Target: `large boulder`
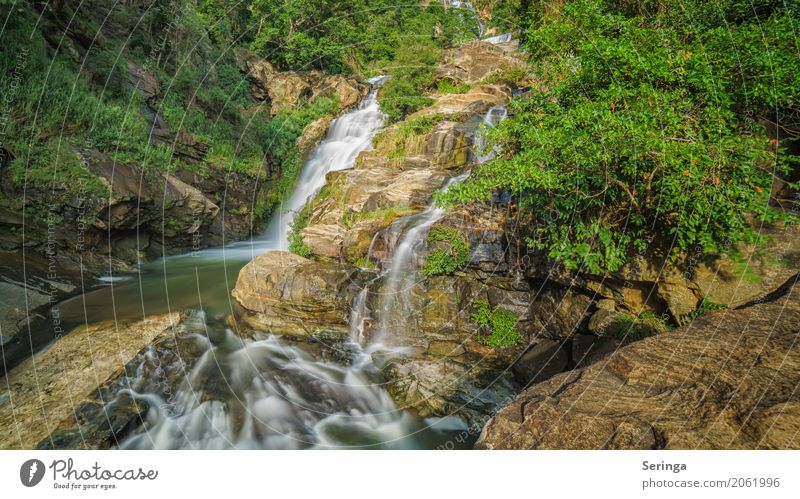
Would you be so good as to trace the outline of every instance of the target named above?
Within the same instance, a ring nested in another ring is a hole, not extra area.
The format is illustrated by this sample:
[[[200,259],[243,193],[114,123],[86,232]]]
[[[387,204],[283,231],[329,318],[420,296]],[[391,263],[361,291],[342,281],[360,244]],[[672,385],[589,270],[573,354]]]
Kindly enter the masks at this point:
[[[232,293],[234,298],[245,310],[242,319],[251,327],[276,334],[285,334],[297,336],[312,336],[342,339],[350,335],[348,326],[350,295],[350,286],[357,274],[356,269],[334,263],[313,261],[288,252],[272,251],[258,256],[242,268]]]
[[[800,381],[800,351],[797,347],[800,321],[800,296],[795,275],[774,300],[735,310],[722,310],[704,314],[688,326],[625,346],[591,367],[561,374],[525,390],[510,404],[498,412],[486,425],[476,447],[487,449],[594,449],[607,448],[640,449],[665,448],[671,449],[800,448],[800,405],[795,391]]]
[[[32,449],[44,438],[57,428],[61,421],[71,415],[75,402],[88,396],[97,385],[119,371],[143,348],[158,336],[169,334],[179,321],[179,314],[168,314],[131,322],[112,322],[80,327],[63,336],[49,348],[38,353],[11,370],[2,381],[0,390],[0,449]]]
[[[437,416],[441,417],[457,415],[470,424],[482,422],[483,418],[511,399],[517,388],[508,372],[493,359],[477,357],[445,358],[431,358],[392,357],[387,361],[383,362],[381,354],[373,356],[382,367],[381,371],[388,383],[387,387],[390,394],[400,408],[414,410],[423,417]]]
[[[524,67],[525,62],[518,55],[511,53],[496,45],[477,41],[462,44],[446,52],[444,60],[437,69],[437,76],[465,83],[472,84],[479,82],[508,68],[519,67]]]

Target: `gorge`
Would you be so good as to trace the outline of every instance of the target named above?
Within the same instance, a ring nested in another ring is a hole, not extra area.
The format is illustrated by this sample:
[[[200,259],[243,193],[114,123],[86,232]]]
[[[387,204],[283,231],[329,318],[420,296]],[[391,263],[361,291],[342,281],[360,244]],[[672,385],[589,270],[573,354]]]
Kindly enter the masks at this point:
[[[739,94],[730,72],[763,71],[763,59],[742,50],[750,65],[729,65],[727,40],[711,15],[699,38],[672,29],[674,10],[632,9],[626,2],[443,1],[405,5],[352,3],[352,17],[328,5],[261,3],[240,11],[210,2],[168,11],[140,2],[111,7],[98,0],[88,7],[69,1],[22,10],[2,36],[39,40],[23,72],[50,65],[75,88],[59,117],[37,110],[38,125],[25,128],[27,114],[48,104],[46,85],[8,114],[23,132],[0,137],[2,335],[3,377],[0,386],[0,448],[81,449],[537,449],[800,448],[797,272],[799,264],[794,78],[781,72],[772,92]],[[790,72],[793,62],[783,30],[798,14],[788,7],[763,8],[768,43]],[[754,21],[727,12],[744,48]],[[698,43],[717,57],[698,58]],[[95,116],[75,115],[82,104]]]

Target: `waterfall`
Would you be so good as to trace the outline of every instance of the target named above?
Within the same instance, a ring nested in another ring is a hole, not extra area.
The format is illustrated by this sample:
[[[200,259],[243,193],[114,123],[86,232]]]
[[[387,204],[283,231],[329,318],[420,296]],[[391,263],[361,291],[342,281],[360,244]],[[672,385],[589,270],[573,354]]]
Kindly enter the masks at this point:
[[[512,33],[507,33],[489,37],[485,38],[481,41],[488,43],[493,44],[498,44],[507,43],[512,40]]]
[[[308,351],[313,347],[297,344],[278,336],[262,335],[252,340],[243,339],[221,324],[208,322],[204,313],[198,310],[181,325],[201,357],[187,369],[180,361],[160,359],[157,346],[138,358],[139,365],[134,374],[122,379],[117,397],[128,397],[146,402],[149,408],[144,426],[119,444],[124,449],[177,449],[200,448],[212,449],[391,448],[432,448],[465,428],[457,418],[419,418],[396,406],[383,385],[383,381],[369,354],[361,349],[361,331],[356,328],[350,345],[336,346],[339,355],[351,357],[352,365],[322,360]],[[326,139],[321,143],[305,166],[294,192],[271,222],[267,233],[254,244],[231,245],[214,251],[222,252],[222,258],[245,257],[272,249],[284,249],[289,226],[295,215],[324,185],[326,173],[351,167],[358,153],[370,147],[372,138],[383,124],[384,116],[380,113],[374,88],[357,109],[340,117],[331,125]],[[167,377],[170,372],[186,373],[172,394],[163,387],[173,386]],[[353,315],[363,314],[367,302],[355,300]],[[381,77],[369,81],[378,87],[387,77]],[[202,253],[206,258],[220,255],[207,251]]]
[[[380,294],[380,303],[377,311],[378,327],[368,351],[398,347],[392,341],[402,338],[404,330],[411,327],[409,318],[415,317],[411,295],[420,278],[419,271],[423,253],[426,249],[427,235],[431,227],[444,217],[446,210],[436,205],[435,200],[421,213],[403,217],[388,228],[402,234],[389,259],[382,266],[382,274],[372,282],[384,281]],[[504,106],[494,106],[484,116],[482,125],[475,135],[474,146],[475,163],[482,164],[494,158],[497,153],[497,148],[487,149],[487,131],[494,127],[506,118],[508,113]],[[363,338],[364,323],[367,319],[368,310],[366,306],[367,296],[370,291],[370,282],[358,295],[351,317],[351,326],[354,332],[351,336],[358,339]],[[469,175],[469,170],[448,180],[440,191],[445,192],[452,186],[465,180]]]
[[[472,3],[464,1],[456,0],[444,0],[444,7],[446,8],[450,7],[467,10],[471,11],[474,16],[476,22],[478,26],[478,38],[482,37],[485,30],[484,26],[479,14],[475,9]]]
[[[221,247],[200,251],[199,256],[214,259],[223,258],[229,260],[250,260],[256,256],[267,251],[288,249],[288,235],[297,213],[320,192],[326,181],[326,176],[329,172],[347,169],[352,167],[359,153],[371,147],[373,137],[384,125],[385,115],[381,112],[377,97],[378,88],[390,77],[383,75],[366,80],[373,86],[368,95],[361,101],[356,109],[337,118],[331,122],[326,137],[316,148],[303,168],[292,193],[278,208],[268,224],[263,234],[249,241],[242,241]]]

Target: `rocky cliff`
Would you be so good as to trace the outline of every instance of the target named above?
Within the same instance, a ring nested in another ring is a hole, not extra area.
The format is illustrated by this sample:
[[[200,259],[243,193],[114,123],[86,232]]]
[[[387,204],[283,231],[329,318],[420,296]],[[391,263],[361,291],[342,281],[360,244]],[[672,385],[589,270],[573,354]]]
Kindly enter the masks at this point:
[[[525,390],[488,422],[476,446],[483,449],[665,449],[800,448],[800,401],[796,390],[800,379],[800,329],[800,292],[795,274],[778,292],[764,298],[765,302],[748,305],[741,308],[707,313],[686,326],[621,348],[593,366],[561,374]]]

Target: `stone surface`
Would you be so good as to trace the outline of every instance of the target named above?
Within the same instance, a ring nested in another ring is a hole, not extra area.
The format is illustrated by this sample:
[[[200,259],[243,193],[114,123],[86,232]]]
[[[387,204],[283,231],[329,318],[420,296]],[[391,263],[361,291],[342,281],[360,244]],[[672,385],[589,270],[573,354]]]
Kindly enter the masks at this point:
[[[149,317],[141,321],[128,323],[104,323],[78,328],[65,335],[49,348],[28,359],[9,372],[0,382],[0,449],[32,449],[72,413],[72,408],[95,388],[120,369],[140,350],[160,335],[169,333],[179,320],[178,313]]]
[[[367,93],[369,86],[341,75],[328,75],[314,71],[307,72],[277,71],[266,60],[247,50],[239,48],[235,52],[238,65],[247,76],[254,98],[270,102],[270,114],[274,115],[283,110],[295,110],[320,96],[337,95],[340,109],[347,109],[357,104]]]
[[[565,370],[570,360],[569,354],[562,344],[553,340],[544,339],[537,343],[528,350],[513,364],[511,368],[517,382],[523,386],[527,386],[547,379]]]
[[[305,127],[295,143],[298,150],[303,157],[307,157],[325,137],[329,126],[334,117],[331,115],[326,115],[312,122]]]
[[[512,448],[589,449],[612,448],[638,449],[661,448],[675,449],[800,448],[800,402],[796,391],[800,379],[800,288],[793,286],[796,276],[773,301],[736,310],[724,310],[706,313],[685,327],[626,346],[591,367],[558,375],[521,393],[515,401],[497,413],[484,428],[477,447],[492,449]]]
[[[410,115],[409,120],[424,116],[439,115],[483,115],[493,106],[504,104],[510,100],[512,93],[511,87],[504,84],[480,85],[463,94],[450,94],[439,97],[432,105]]]
[[[388,382],[388,391],[400,408],[416,410],[423,417],[437,416],[441,417],[455,415],[460,417],[470,424],[478,421],[512,398],[516,388],[510,374],[489,359],[476,357],[439,358],[434,361],[426,358],[393,357],[385,361],[378,355],[374,355],[377,365],[381,366],[381,371]]]
[[[349,287],[356,274],[356,269],[334,263],[317,262],[284,251],[272,251],[258,256],[241,269],[232,295],[246,311],[242,318],[251,327],[276,334],[286,334],[298,336],[319,336],[335,338],[346,338],[349,333]]]
[[[502,71],[507,68],[524,66],[524,61],[517,55],[509,52],[498,46],[483,42],[477,41],[462,44],[446,52],[444,60],[437,69],[437,76],[470,84],[474,84]]]

